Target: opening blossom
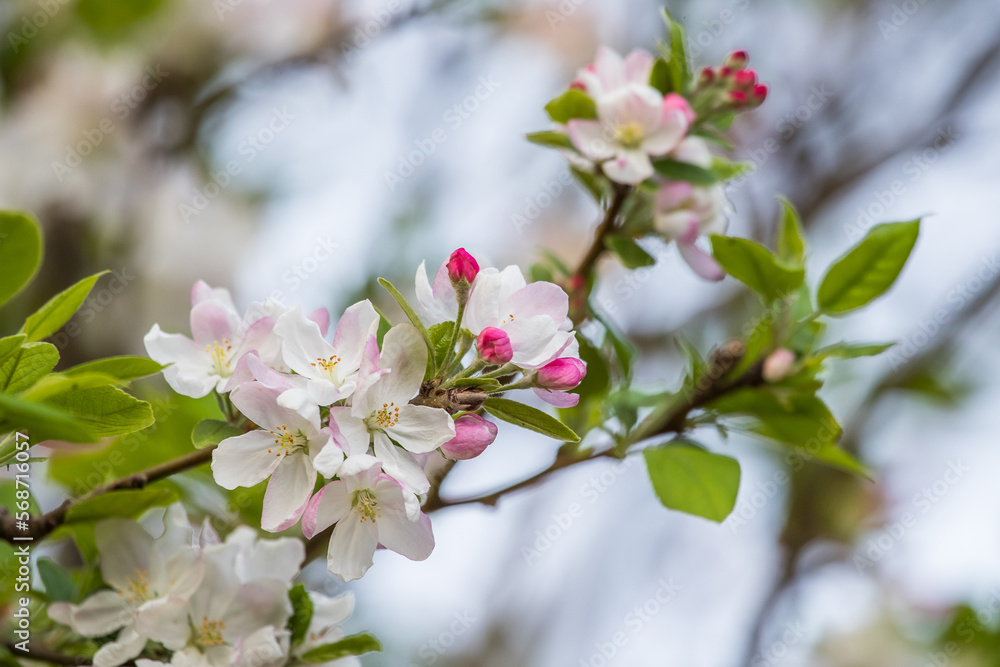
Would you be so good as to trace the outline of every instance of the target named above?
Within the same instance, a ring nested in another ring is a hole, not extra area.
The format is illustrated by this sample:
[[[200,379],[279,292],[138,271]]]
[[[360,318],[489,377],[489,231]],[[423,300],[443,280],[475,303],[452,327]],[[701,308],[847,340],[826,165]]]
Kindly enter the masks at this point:
[[[672,182],[661,186],[656,195],[654,224],[657,231],[668,239],[675,241],[685,262],[700,276],[706,279],[716,281],[724,278],[724,272],[711,255],[699,248],[695,243],[699,237],[712,234],[724,234],[729,225],[726,213],[728,202],[723,188],[718,184],[706,187],[695,186],[684,182]]]
[[[433,284],[429,281],[426,270],[426,262],[422,262],[417,270],[415,280],[415,291],[417,300],[422,310],[427,317],[427,323],[432,324],[455,320],[458,314],[457,294],[450,275],[449,261],[442,264],[435,275]]]
[[[313,406],[315,414],[309,419],[297,411],[277,404],[281,390],[269,388],[257,382],[250,382],[240,386],[231,393],[231,401],[247,418],[262,428],[223,440],[213,453],[212,468],[215,481],[224,488],[251,487],[270,477],[263,503],[262,528],[272,532],[284,530],[299,520],[318,477],[312,461],[325,446],[340,451],[335,444],[330,444],[330,430],[320,426],[319,411]]]
[[[373,556],[379,544],[412,560],[425,560],[433,550],[434,542],[429,516],[418,511],[413,519],[402,488],[396,479],[382,472],[380,461],[368,455],[358,455],[347,459],[340,471],[340,479],[324,486],[311,500],[303,518],[303,533],[310,538],[335,523],[328,550],[328,570],[348,582],[362,577],[373,564]]]
[[[495,424],[474,413],[468,413],[455,418],[456,437],[440,446],[442,453],[450,459],[459,460],[465,460],[477,457],[495,440],[498,430]]]
[[[574,146],[586,157],[601,165],[608,178],[619,183],[635,185],[655,174],[650,156],[663,156],[673,150],[685,136],[694,114],[681,96],[672,93],[665,96],[648,83],[654,60],[651,55],[642,51],[635,51],[625,59],[611,49],[602,46],[593,65],[580,73],[578,83],[596,102],[597,120],[571,119],[567,124],[567,131]]]

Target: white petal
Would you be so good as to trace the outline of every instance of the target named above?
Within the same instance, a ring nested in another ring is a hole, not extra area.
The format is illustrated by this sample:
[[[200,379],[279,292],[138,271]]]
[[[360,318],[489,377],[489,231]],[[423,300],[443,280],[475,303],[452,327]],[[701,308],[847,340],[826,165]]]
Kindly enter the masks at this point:
[[[382,469],[389,475],[399,482],[418,494],[426,493],[429,489],[429,482],[422,468],[416,461],[411,454],[393,444],[384,433],[376,433],[374,448],[375,455],[382,464]]]
[[[122,630],[116,640],[101,647],[94,656],[93,661],[94,667],[117,667],[134,658],[140,654],[145,646],[147,639],[130,627]]]
[[[282,339],[282,355],[286,364],[298,374],[312,378],[323,377],[333,380],[332,376],[315,365],[319,359],[328,360],[336,354],[332,346],[323,339],[319,326],[304,315],[299,307],[295,307],[277,319],[273,332]]]
[[[292,611],[287,592],[287,583],[276,579],[263,579],[242,584],[223,618],[226,626],[222,633],[224,638],[234,641],[239,637],[245,636],[264,626],[284,627]]]
[[[421,262],[415,277],[415,291],[418,302],[428,317],[428,325],[453,320],[457,317],[457,303],[454,290],[447,273],[447,263],[442,264],[435,278],[433,289],[429,281],[426,270],[426,262]],[[445,281],[439,281],[443,271]]]
[[[309,635],[323,633],[336,626],[343,624],[353,613],[355,602],[354,594],[350,592],[332,598],[310,591],[309,596],[313,604],[313,614],[310,624]]]
[[[592,160],[599,161],[611,158],[615,152],[616,145],[611,134],[603,123],[598,121],[573,119],[568,122],[567,127],[569,136],[573,144],[583,155]]]
[[[385,430],[400,446],[411,452],[418,453],[426,453],[434,450],[455,437],[454,421],[444,409],[406,404],[401,407],[399,413],[399,422]]]
[[[506,302],[506,306],[517,319],[539,315],[547,315],[558,325],[564,321],[568,313],[568,295],[560,286],[548,282],[540,281],[530,284],[514,293]]]
[[[426,559],[432,552],[435,545],[430,519],[426,514],[421,514],[417,521],[410,521],[404,513],[394,509],[383,508],[381,517],[376,519],[379,541],[383,546],[412,560],[420,561]]]
[[[144,338],[144,344],[149,355],[154,361],[168,366],[164,371],[164,377],[173,390],[180,394],[194,398],[200,398],[208,394],[215,386],[219,378],[214,372],[209,355],[203,348],[190,339],[180,334],[169,334],[162,332],[158,325],[154,325]]]
[[[310,539],[323,530],[344,518],[351,510],[352,494],[348,489],[346,483],[342,481],[334,481],[323,486],[312,498],[307,505],[302,518],[302,530],[304,535]]]
[[[90,596],[80,605],[65,605],[62,611],[68,611],[68,614],[56,612],[74,631],[86,637],[97,637],[106,635],[131,623],[135,615],[135,608],[118,593],[114,591],[100,591]]]
[[[632,150],[623,150],[617,154],[615,158],[604,163],[602,167],[607,176],[618,183],[635,185],[654,175],[654,170],[648,156],[645,152]]]
[[[168,597],[151,601],[141,606],[136,614],[135,628],[137,632],[153,640],[161,643],[171,650],[179,650],[185,647],[190,636],[190,626],[186,601],[176,597]]]
[[[358,369],[360,363],[363,350],[369,336],[376,332],[380,317],[369,300],[363,300],[347,308],[337,324],[331,345],[340,359],[337,365],[337,377],[341,380]]]
[[[374,523],[370,521],[361,522],[355,514],[337,523],[330,542],[328,552],[328,570],[345,581],[360,579],[372,565],[374,553],[378,543],[378,531]]]
[[[251,487],[259,483],[271,475],[281,462],[280,449],[276,444],[274,436],[264,431],[254,430],[242,435],[223,440],[212,454],[212,470],[215,481],[224,488],[232,490],[238,487]]]
[[[305,558],[305,549],[301,540],[291,538],[259,539],[251,549],[241,552],[237,558],[236,564],[238,573],[243,582],[268,578],[277,579],[289,584],[298,573]]]
[[[279,532],[286,529],[298,521],[312,494],[317,475],[306,453],[297,452],[283,457],[280,463],[274,471],[268,484],[263,503],[261,527],[270,532]]]
[[[390,369],[390,373],[382,377],[360,396],[355,395],[355,403],[362,405],[362,409],[367,413],[380,407],[385,403],[395,402],[397,406],[406,404],[419,391],[427,365],[428,352],[425,342],[414,326],[408,323],[402,323],[393,327],[386,334],[383,340],[380,361],[380,367]]]
[[[165,572],[163,563],[153,549],[154,538],[139,524],[130,520],[118,518],[110,518],[100,522],[95,526],[94,537],[101,559],[101,569],[104,580],[120,591],[127,590],[134,584],[138,575],[150,581],[154,578],[163,579]]]
[[[338,431],[334,433],[334,439],[342,443],[348,456],[367,453],[371,443],[371,435],[363,419],[353,415],[350,408],[337,407],[330,409],[331,427],[335,425]]]

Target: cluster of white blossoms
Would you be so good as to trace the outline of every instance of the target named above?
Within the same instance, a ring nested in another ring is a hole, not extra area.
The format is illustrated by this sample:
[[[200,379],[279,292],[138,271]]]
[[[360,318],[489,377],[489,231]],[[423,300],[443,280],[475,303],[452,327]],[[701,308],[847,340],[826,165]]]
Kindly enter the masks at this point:
[[[157,537],[136,521],[114,518],[99,522],[94,530],[102,577],[111,588],[96,592],[78,605],[62,602],[49,605],[48,616],[85,637],[104,637],[117,632],[116,638],[100,647],[93,659],[95,667],[115,667],[137,658],[151,641],[171,652],[168,663],[177,667],[280,667],[294,662],[311,649],[344,637],[340,626],[353,612],[354,599],[351,593],[332,598],[316,593],[308,593],[313,611],[307,632],[293,647],[288,626],[293,610],[288,591],[306,556],[302,542],[295,538],[258,540],[256,530],[240,526],[222,542],[207,522],[196,536],[181,505],[174,505],[165,510],[162,533]],[[361,663],[352,657],[326,663],[340,667],[357,667]],[[138,658],[137,667],[158,667],[164,662]]]
[[[551,404],[574,405],[579,397],[566,391],[577,386],[586,373],[568,314],[568,295],[559,285],[543,282],[527,284],[518,267],[479,270],[478,262],[462,248],[443,264],[431,284],[422,265],[417,273],[416,295],[434,331],[444,331],[445,359],[429,357],[435,346],[421,321],[396,325],[379,335],[384,320],[367,299],[347,308],[327,341],[328,315],[324,309],[308,314],[272,301],[252,305],[241,316],[227,291],[198,282],[192,290],[191,337],[164,333],[156,324],[144,339],[150,358],[167,365],[163,375],[176,392],[195,398],[218,392],[246,418],[245,433],[221,441],[213,453],[212,469],[216,482],[224,488],[251,487],[268,480],[263,502],[262,529],[276,533],[299,523],[308,538],[334,525],[328,553],[328,570],[346,580],[358,579],[370,568],[378,544],[416,561],[427,558],[435,545],[429,519],[421,510],[421,497],[431,489],[427,471],[445,458],[466,459],[479,455],[496,437],[497,426],[478,414],[480,405],[442,407],[427,400],[427,386],[439,392],[479,373],[494,378],[520,378],[517,382],[480,391],[478,395],[529,388]],[[328,482],[315,490],[320,475]]]

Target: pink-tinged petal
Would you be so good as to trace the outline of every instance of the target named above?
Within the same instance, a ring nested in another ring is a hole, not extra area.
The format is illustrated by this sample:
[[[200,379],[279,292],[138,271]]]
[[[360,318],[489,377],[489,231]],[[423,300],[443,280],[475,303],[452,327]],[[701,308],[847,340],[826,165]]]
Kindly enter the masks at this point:
[[[551,318],[559,326],[567,316],[569,308],[569,301],[567,293],[559,286],[549,282],[539,281],[530,284],[514,293],[506,302],[506,306],[516,318],[529,317],[540,315],[545,315]]]
[[[253,379],[265,387],[284,391],[289,389],[298,387],[301,383],[301,379],[294,376],[279,372],[267,364],[255,353],[251,352],[241,358],[240,363],[245,363]]]
[[[567,124],[568,134],[575,148],[586,157],[595,161],[601,161],[613,157],[615,153],[615,147],[603,123],[592,120],[571,119]]]
[[[626,81],[626,63],[618,52],[602,44],[599,48],[594,61],[593,70],[600,82],[603,89],[600,93],[607,93],[625,85]]]
[[[389,368],[382,368],[380,365],[380,357],[381,353],[379,348],[376,333],[369,337],[364,349],[355,387],[355,392],[362,394],[368,390],[376,381],[391,371]]]
[[[627,86],[603,97],[597,103],[598,115],[602,122],[609,124],[614,127],[638,124],[643,130],[644,135],[660,127],[663,121],[663,96],[655,89],[648,86]]]
[[[624,69],[625,77],[628,82],[645,85],[649,84],[654,62],[653,56],[648,52],[642,49],[635,49],[624,59]]]
[[[655,199],[655,205],[658,212],[668,213],[683,206],[689,200],[693,193],[693,186],[689,183],[679,181],[666,183],[658,189]]]
[[[672,152],[671,157],[676,160],[696,165],[706,169],[711,167],[712,157],[708,144],[701,137],[690,136],[683,139]]]
[[[534,388],[535,394],[545,402],[556,407],[561,408],[575,407],[579,402],[580,398],[579,394],[570,393],[563,391],[554,391],[541,388]]]
[[[642,150],[650,155],[659,156],[667,154],[678,146],[687,130],[687,125],[679,111],[674,111],[669,119],[665,119],[663,124],[645,136],[642,143]]]
[[[401,323],[391,328],[383,339],[379,365],[392,371],[373,383],[363,394],[354,394],[354,414],[367,416],[384,404],[393,403],[397,406],[405,405],[420,389],[426,368],[428,352],[423,339],[414,326],[408,323]]]
[[[619,183],[633,185],[640,183],[654,174],[654,169],[647,154],[643,151],[623,150],[613,159],[603,163],[602,167],[605,174],[612,180]]]
[[[334,402],[350,395],[353,391],[354,387],[354,383],[345,383],[341,388],[325,379],[309,379],[306,385],[306,392],[311,402],[318,406],[329,406]]]
[[[328,360],[336,355],[334,349],[322,336],[319,325],[306,317],[297,306],[278,318],[273,333],[281,339],[282,356],[285,363],[297,373],[306,377],[333,379],[332,375],[325,371],[318,365],[320,360]]]
[[[332,346],[340,360],[337,365],[337,378],[341,380],[358,369],[360,365],[362,354],[369,337],[376,333],[380,318],[370,301],[364,300],[349,307],[338,321],[332,342]]]
[[[142,605],[137,612],[135,622],[135,630],[139,633],[162,644],[170,650],[180,650],[186,646],[190,637],[190,626],[186,600],[173,596],[153,600]]]
[[[308,430],[309,421],[294,410],[281,406],[278,402],[278,397],[284,393],[282,389],[269,388],[258,382],[250,382],[241,385],[232,392],[230,398],[237,409],[251,421],[266,430],[276,429],[281,426],[286,426],[291,430]],[[319,427],[318,423],[314,423],[312,431],[316,431]]]
[[[689,126],[694,122],[696,115],[687,100],[682,96],[676,93],[670,93],[664,96],[663,104],[664,120],[672,111],[680,111],[684,118],[685,125]]]
[[[364,454],[368,451],[371,441],[371,435],[363,419],[352,414],[351,408],[343,407],[333,407],[330,411],[331,426],[335,426],[341,438],[341,445],[349,456]]]
[[[212,454],[212,471],[216,483],[229,490],[239,487],[251,487],[259,483],[271,475],[281,462],[280,450],[273,435],[261,430],[254,430],[242,435],[223,440]]]
[[[454,421],[444,409],[407,404],[400,407],[397,423],[386,428],[386,432],[401,446],[411,452],[418,453],[427,453],[436,449],[449,440],[455,437]]]
[[[352,495],[343,481],[334,481],[323,486],[309,501],[302,516],[302,532],[309,539],[345,517],[351,510]]]
[[[163,333],[159,326],[155,324],[144,338],[144,344],[151,359],[167,366],[163,372],[166,381],[174,391],[182,395],[197,398],[205,397],[218,384],[219,378],[214,372],[211,360],[204,348],[183,335]]]
[[[429,489],[429,482],[422,468],[411,454],[393,444],[385,433],[377,433],[375,437],[374,448],[375,455],[382,464],[382,470],[414,493],[419,494],[426,493]]]
[[[500,272],[492,266],[480,271],[472,286],[465,316],[465,325],[474,335],[478,335],[484,328],[499,324],[499,311],[501,303],[502,279]]]
[[[715,261],[713,257],[700,249],[694,243],[689,244],[677,244],[683,258],[696,274],[707,280],[714,281],[719,281],[724,278],[725,273],[721,266]]]
[[[281,340],[273,334],[275,322],[274,318],[264,317],[253,322],[246,330],[242,341],[236,349],[235,356],[239,358],[251,351],[255,351],[261,359],[271,366],[284,369],[281,351]]]
[[[261,527],[268,532],[279,532],[292,526],[299,520],[309,500],[317,478],[317,473],[308,456],[303,453],[293,453],[282,457],[281,462],[273,472],[264,497]]]
[[[228,344],[234,346],[238,344],[238,335],[240,323],[236,313],[225,308],[219,303],[215,301],[205,301],[191,308],[190,321],[193,341],[202,345],[217,343],[224,346]]]
[[[324,307],[322,307],[313,311],[307,315],[307,319],[316,323],[319,327],[321,335],[325,337],[329,328],[330,316],[328,309]]]
[[[328,549],[328,570],[345,581],[360,579],[372,565],[374,553],[378,543],[378,531],[374,523],[370,521],[361,522],[356,516],[350,516],[336,524]]]
[[[422,262],[417,271],[415,279],[415,291],[418,302],[432,324],[452,320],[457,316],[457,302],[455,292],[448,275],[447,263],[443,263],[435,276],[433,287],[428,279],[425,262]]]
[[[655,214],[654,225],[656,230],[671,240],[681,240],[694,241],[691,235],[693,228],[695,238],[700,234],[697,214],[687,209],[679,209],[672,212]]]
[[[341,469],[340,476],[345,483],[349,491],[353,493],[359,490],[374,487],[381,474],[381,462],[376,457],[366,454],[350,455],[345,461]]]
[[[378,532],[378,540],[383,546],[411,560],[421,561],[429,557],[433,550],[435,545],[430,518],[425,514],[421,514],[417,521],[410,521],[404,513],[394,509],[384,508],[382,515],[376,521]]]
[[[230,293],[226,288],[213,288],[203,281],[199,279],[193,286],[191,292],[191,307],[193,308],[200,303],[208,301],[215,301],[219,302],[228,309],[235,313],[236,309]]]
[[[115,641],[103,645],[94,656],[92,660],[94,667],[117,667],[137,657],[143,650],[147,642],[147,638],[139,634],[130,626],[121,631]]]
[[[503,327],[509,337],[513,350],[512,362],[517,365],[531,367],[544,363],[550,359],[553,351],[553,341],[559,333],[559,327],[556,322],[546,315],[538,315],[531,317],[518,318]]]

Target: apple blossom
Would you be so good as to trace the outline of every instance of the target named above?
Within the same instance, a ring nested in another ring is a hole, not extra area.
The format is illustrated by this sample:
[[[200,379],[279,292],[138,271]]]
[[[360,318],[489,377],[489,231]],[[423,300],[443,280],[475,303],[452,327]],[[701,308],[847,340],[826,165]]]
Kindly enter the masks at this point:
[[[370,302],[365,300],[350,306],[340,319],[335,330],[332,343],[325,340],[318,325],[304,316],[300,308],[296,307],[281,316],[274,326],[274,332],[281,340],[282,354],[286,364],[301,377],[302,386],[291,389],[283,394],[281,404],[298,410],[310,402],[324,406],[349,396],[355,391],[363,351],[369,337],[375,334],[380,317]]]
[[[574,338],[567,315],[569,307],[568,296],[562,288],[552,283],[541,281],[527,284],[518,266],[509,266],[502,271],[492,268],[483,269],[476,278],[469,300],[465,321],[470,332],[478,338],[485,330],[493,328],[507,335],[511,351],[510,361],[521,368],[536,368],[548,362]],[[506,357],[506,348],[496,343],[500,338],[497,332],[489,332],[484,339],[492,345],[486,349],[504,353],[498,358]]]
[[[192,533],[183,509],[177,504],[168,509],[165,515],[163,535],[155,539],[140,523],[115,517],[97,523],[94,533],[103,578],[112,587],[93,594],[79,605],[59,602],[51,604],[48,613],[53,620],[69,626],[80,635],[87,637],[100,637],[119,631],[116,639],[103,645],[94,656],[93,664],[98,667],[116,667],[138,656],[150,638],[160,640],[147,632],[148,621],[165,613],[178,613],[202,583],[206,565],[200,554],[192,545]]]
[[[650,53],[641,49],[635,49],[625,58],[609,47],[601,45],[598,51],[593,64],[581,70],[571,87],[582,90],[596,100],[630,86],[643,87],[649,86],[654,60]]]
[[[227,290],[212,288],[200,280],[193,288],[191,294],[192,307],[190,317],[191,338],[178,334],[166,334],[156,323],[144,338],[146,349],[152,359],[167,366],[163,372],[168,383],[177,393],[194,398],[204,397],[214,389],[220,392],[228,391],[228,379],[233,373],[240,358],[249,351],[266,349],[275,323],[271,317],[258,317],[252,308],[244,318],[240,317]]]
[[[564,390],[572,389],[579,385],[586,375],[586,366],[579,358],[563,357],[550,362],[536,371],[536,380],[540,387],[552,390]]]
[[[694,244],[701,235],[724,234],[728,226],[726,211],[728,204],[723,188],[718,184],[706,187],[695,186],[682,182],[671,182],[662,186],[656,194],[655,229],[668,239],[676,242],[683,258],[698,275],[709,280],[721,280],[724,275],[722,269],[712,257]]]
[[[254,430],[222,441],[212,455],[212,470],[216,482],[224,488],[251,487],[270,477],[264,498],[262,528],[274,532],[286,529],[298,520],[311,494],[317,475],[313,462],[319,451],[328,448],[343,456],[336,444],[330,442],[330,430],[320,427],[318,408],[310,419],[294,410],[280,406],[277,401],[282,391],[266,387],[256,381],[242,385],[232,392],[231,401],[251,421],[267,430]],[[335,459],[328,454],[328,462]]]
[[[474,413],[468,413],[455,418],[456,437],[440,446],[442,453],[449,458],[456,460],[465,460],[477,457],[495,440],[498,430],[495,424]]]
[[[418,512],[416,520],[411,520],[402,488],[397,480],[382,472],[381,461],[366,455],[351,456],[340,469],[340,479],[326,485],[312,498],[303,517],[302,531],[309,539],[335,523],[328,550],[328,570],[346,581],[358,579],[371,567],[376,549],[379,544],[412,560],[425,560],[433,550],[434,542],[429,516]]]
[[[410,323],[395,325],[385,336],[377,365],[378,369],[390,371],[370,383],[365,382],[353,396],[351,407],[334,407],[330,409],[331,428],[336,428],[343,440],[346,453],[351,457],[368,453],[371,445],[384,470],[398,480],[412,493],[420,494],[428,491],[429,483],[420,465],[412,455],[430,452],[455,437],[455,427],[451,417],[444,409],[414,405],[409,402],[420,390],[427,362],[427,349],[419,333]],[[331,448],[319,453],[315,462],[317,469],[328,478],[333,476],[341,464],[343,455],[339,450]]]

